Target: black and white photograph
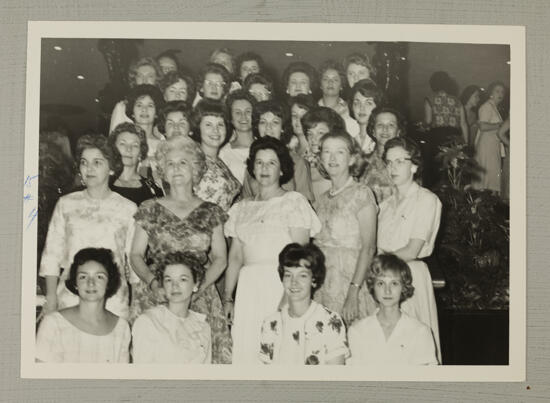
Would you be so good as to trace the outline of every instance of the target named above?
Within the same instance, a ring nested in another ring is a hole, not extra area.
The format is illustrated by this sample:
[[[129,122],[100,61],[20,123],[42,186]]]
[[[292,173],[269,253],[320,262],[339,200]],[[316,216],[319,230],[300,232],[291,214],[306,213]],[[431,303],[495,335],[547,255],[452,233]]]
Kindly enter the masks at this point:
[[[525,39],[522,27],[498,26],[228,23],[29,22],[26,107],[21,344],[21,377],[40,378],[495,381],[518,380],[525,378]]]

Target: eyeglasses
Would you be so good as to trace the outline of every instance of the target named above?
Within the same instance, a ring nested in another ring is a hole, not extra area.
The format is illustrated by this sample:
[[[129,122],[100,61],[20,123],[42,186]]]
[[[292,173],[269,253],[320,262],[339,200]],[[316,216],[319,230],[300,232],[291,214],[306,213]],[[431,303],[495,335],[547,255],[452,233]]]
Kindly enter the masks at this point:
[[[222,88],[224,87],[226,83],[222,81],[221,82],[219,81],[205,80],[204,83],[207,86],[217,88]]]
[[[386,160],[386,162],[385,162],[388,168],[389,167],[395,166],[398,167],[403,166],[405,163],[405,161],[411,161],[411,158],[400,158],[392,161],[390,160]]]

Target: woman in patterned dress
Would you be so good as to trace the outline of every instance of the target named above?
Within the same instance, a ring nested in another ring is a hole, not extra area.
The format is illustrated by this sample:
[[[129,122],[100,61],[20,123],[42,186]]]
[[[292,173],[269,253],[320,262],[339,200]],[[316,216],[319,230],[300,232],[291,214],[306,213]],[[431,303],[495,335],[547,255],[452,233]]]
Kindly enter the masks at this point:
[[[196,195],[202,199],[219,205],[224,211],[228,210],[241,190],[241,185],[224,162],[219,158],[218,153],[220,149],[228,140],[227,133],[227,125],[225,119],[225,111],[221,102],[206,99],[199,102],[195,108],[192,120],[194,125],[193,134],[193,139],[198,142],[206,157],[206,162],[207,168],[200,181],[195,188]]]
[[[194,194],[193,188],[200,180],[206,168],[206,159],[200,147],[192,140],[184,136],[176,136],[161,143],[156,155],[159,169],[170,190],[164,198],[149,200],[142,204],[135,216],[137,224],[130,257],[131,264],[140,281],[134,285],[130,319],[135,319],[141,312],[165,301],[162,290],[159,285],[157,273],[159,263],[167,253],[178,251],[192,252],[207,267],[204,279],[190,307],[194,311],[205,314],[212,331],[212,363],[231,363],[231,341],[228,327],[224,316],[220,299],[214,284],[226,267],[227,257],[225,240],[223,236],[223,224],[226,220],[227,215],[218,205],[204,201]]]
[[[377,207],[373,193],[367,185],[357,182],[355,178],[360,177],[365,166],[366,162],[357,142],[344,130],[335,130],[323,136],[321,140],[321,162],[330,179],[330,188],[316,199],[314,206],[322,225],[322,229],[315,238],[315,242],[322,250],[326,258],[327,273],[323,286],[314,294],[314,299],[332,311],[340,314],[348,326],[356,319],[363,318],[374,311],[375,305],[364,283],[366,271],[371,262],[376,250],[376,235]]]

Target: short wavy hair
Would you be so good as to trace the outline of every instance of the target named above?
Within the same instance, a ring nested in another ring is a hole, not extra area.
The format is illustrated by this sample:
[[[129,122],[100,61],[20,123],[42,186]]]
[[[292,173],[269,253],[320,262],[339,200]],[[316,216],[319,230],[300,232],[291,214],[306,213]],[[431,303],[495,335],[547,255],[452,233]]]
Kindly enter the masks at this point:
[[[312,92],[316,92],[319,87],[319,80],[317,70],[307,62],[297,61],[289,64],[283,72],[282,81],[285,89],[288,88],[289,80],[291,75],[295,73],[299,72],[303,73],[308,76],[310,84],[310,88]]]
[[[229,122],[228,122],[224,104],[220,100],[202,99],[195,107],[191,116],[192,132],[192,137],[197,143],[201,144],[201,137],[200,124],[203,118],[207,116],[211,116],[218,117],[223,119],[226,127],[226,135],[224,140],[220,147],[220,148],[228,142],[230,138],[228,129],[229,127]]]
[[[123,170],[123,166],[121,154],[116,147],[111,147],[108,138],[100,134],[87,134],[80,137],[77,142],[75,157],[75,166],[77,173],[79,170],[80,162],[83,152],[87,149],[98,149],[108,162],[109,167],[114,173],[114,178],[118,178]]]
[[[354,99],[357,93],[359,93],[363,96],[369,98],[373,98],[374,102],[377,107],[385,105],[385,95],[383,91],[379,89],[375,82],[370,79],[364,79],[358,81],[352,88],[349,95],[348,102],[349,109],[351,118],[352,117],[355,119],[353,108]]]
[[[265,64],[262,57],[258,54],[254,52],[245,52],[238,55],[236,59],[235,66],[236,64],[235,75],[240,78],[240,72],[242,65],[245,61],[249,61],[253,60],[257,62],[261,74],[265,69]]]
[[[350,155],[355,158],[354,162],[349,168],[350,175],[356,179],[360,178],[363,174],[368,164],[367,159],[358,142],[348,133],[344,130],[340,129],[335,129],[322,136],[320,143],[321,153],[323,144],[326,140],[335,138],[343,140],[346,144]],[[328,176],[324,170],[319,170],[320,173],[328,179]]]
[[[207,74],[217,74],[221,76],[224,83],[222,90],[223,95],[227,94],[230,84],[231,76],[228,70],[223,66],[219,64],[215,63],[207,63],[200,71],[197,77],[196,86],[199,92],[203,85],[205,78]]]
[[[451,95],[453,92],[454,83],[448,73],[444,71],[437,71],[430,76],[429,83],[430,87],[434,92],[443,91]]]
[[[487,92],[487,97],[490,97],[494,89],[499,86],[503,88],[506,94],[507,88],[503,81],[493,81],[488,85]]]
[[[252,120],[253,130],[255,138],[259,138],[260,136],[258,127],[261,116],[266,113],[270,112],[281,119],[282,123],[281,141],[287,146],[291,140],[293,135],[288,112],[284,105],[279,102],[272,100],[265,101],[258,102],[253,110]]]
[[[268,76],[263,73],[253,73],[248,75],[245,79],[243,84],[243,88],[248,92],[250,91],[250,87],[254,84],[260,84],[265,86],[267,90],[271,93],[273,98],[273,81]]]
[[[161,133],[166,134],[165,126],[167,117],[169,113],[176,112],[181,112],[191,127],[191,109],[189,105],[186,101],[171,101],[166,103],[162,109],[158,114],[158,120],[157,127]]]
[[[281,172],[282,174],[279,179],[279,184],[281,185],[287,183],[294,175],[294,163],[290,155],[288,148],[279,140],[269,136],[256,139],[251,145],[249,155],[246,161],[247,170],[251,177],[255,179],[254,170],[254,165],[257,153],[261,150],[273,150],[276,154],[279,160]]]
[[[399,304],[411,297],[414,293],[414,287],[412,284],[412,275],[408,264],[394,254],[380,254],[375,257],[366,275],[366,280],[368,291],[376,301],[374,290],[376,278],[383,275],[385,272],[389,271],[399,276],[402,287]]]
[[[196,89],[195,84],[193,80],[190,76],[183,74],[178,71],[171,71],[164,75],[159,84],[159,87],[163,94],[167,88],[181,80],[186,83],[187,89],[187,96],[185,102],[192,103],[196,95]]]
[[[225,47],[222,48],[217,48],[212,51],[209,57],[209,61],[212,63],[216,63],[211,59],[213,59],[219,54],[224,53],[222,54],[227,54],[230,58],[231,65],[233,72],[232,74],[231,70],[229,73],[234,75],[235,71],[235,59],[233,55],[233,53],[229,48]]]
[[[406,136],[407,130],[407,123],[404,115],[395,108],[391,106],[377,106],[372,111],[367,124],[367,133],[375,140],[375,132],[376,120],[377,116],[383,113],[388,113],[393,114],[396,118],[399,131],[398,137]]]
[[[160,81],[163,76],[162,70],[157,62],[153,58],[149,57],[144,57],[139,59],[131,64],[128,71],[128,83],[131,88],[138,86],[136,82],[137,71],[140,67],[145,66],[149,66],[153,67],[156,73],[156,84]]]
[[[230,134],[234,128],[232,122],[232,107],[235,102],[240,100],[244,100],[250,103],[254,112],[257,102],[253,95],[243,89],[239,89],[232,92],[228,95],[225,102],[226,108],[227,120],[230,126],[228,128]]]
[[[127,102],[125,111],[128,118],[134,120],[133,113],[134,108],[137,101],[144,96],[148,96],[154,101],[157,118],[160,111],[164,105],[164,98],[161,92],[157,86],[147,84],[143,84],[133,87],[129,92],[126,98]]]
[[[322,251],[314,243],[309,243],[305,245],[301,245],[297,243],[292,243],[285,246],[279,254],[278,261],[279,259],[278,271],[281,282],[283,279],[285,267],[304,267],[311,271],[314,283],[312,285],[312,290],[316,290],[320,288],[324,281],[326,274],[325,257]],[[301,263],[305,261],[305,266]]]
[[[166,140],[162,140],[159,144],[155,156],[159,176],[165,180],[166,162],[166,156],[169,152],[176,151],[189,154],[192,158],[193,172],[193,185],[197,185],[199,183],[207,168],[205,154],[197,143],[192,139],[186,136],[174,136]]]
[[[140,160],[144,160],[147,158],[148,150],[148,146],[146,138],[146,134],[144,130],[136,124],[129,122],[124,122],[117,125],[109,135],[108,139],[110,146],[118,149],[116,146],[116,142],[120,134],[127,132],[131,133],[137,136],[139,140],[140,144]]]
[[[191,272],[193,280],[197,285],[203,281],[205,273],[204,264],[207,262],[202,262],[195,253],[188,251],[176,251],[167,253],[163,258],[158,261],[158,268],[155,275],[160,284],[162,283],[166,267],[179,264],[183,265],[189,268]]]
[[[105,294],[105,300],[116,294],[121,284],[120,270],[114,260],[113,252],[110,249],[89,247],[80,250],[73,256],[73,261],[69,269],[69,276],[65,281],[65,285],[69,291],[78,296],[77,281],[77,271],[79,267],[88,262],[93,261],[103,266],[107,272],[108,279]]]
[[[179,70],[181,66],[176,55],[182,51],[175,49],[167,49],[156,56],[155,60],[159,66],[160,68],[160,62],[159,62],[161,58],[168,58],[174,61],[174,62],[176,66],[176,70]]]
[[[478,92],[481,97],[481,90],[479,86],[475,85],[468,85],[462,92],[460,96],[460,100],[463,105],[464,106],[465,106],[476,91]]]
[[[369,71],[369,77],[374,80],[377,72],[368,55],[365,53],[354,52],[344,58],[342,64],[345,72],[347,73],[347,70],[350,64],[355,64],[360,65],[366,67]],[[347,76],[346,81],[347,83]],[[349,87],[349,82],[348,85]]]
[[[388,151],[393,148],[400,147],[404,149],[409,155],[412,163],[417,166],[417,170],[412,177],[418,182],[422,177],[423,165],[423,161],[421,153],[420,147],[416,141],[408,137],[404,136],[400,136],[389,140],[385,143],[384,152],[382,158],[385,162]]]
[[[341,116],[337,112],[330,108],[320,106],[316,106],[304,114],[301,119],[301,123],[303,128],[304,134],[306,134],[307,130],[312,129],[316,125],[321,122],[326,123],[330,131],[335,130],[346,130],[345,122]]]
[[[317,105],[312,95],[308,94],[299,94],[289,98],[287,103],[289,111],[291,110],[294,105],[296,105],[300,108],[308,111],[316,107]]]
[[[338,74],[340,78],[342,87],[342,89],[344,88],[346,81],[346,76],[343,67],[341,63],[333,59],[328,59],[321,64],[319,68],[319,77],[321,81],[324,73],[328,70],[335,70]]]

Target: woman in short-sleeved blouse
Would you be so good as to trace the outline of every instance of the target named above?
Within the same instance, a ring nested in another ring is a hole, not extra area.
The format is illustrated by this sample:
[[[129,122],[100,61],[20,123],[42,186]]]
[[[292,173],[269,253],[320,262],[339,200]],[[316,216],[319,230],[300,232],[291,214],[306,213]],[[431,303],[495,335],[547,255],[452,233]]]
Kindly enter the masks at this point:
[[[251,147],[250,161],[247,165],[250,173],[259,181],[260,189],[255,199],[245,199],[234,205],[229,211],[229,218],[225,227],[226,236],[233,238],[226,277],[224,304],[229,305],[233,302],[232,295],[236,286],[232,329],[233,343],[233,362],[243,364],[259,364],[258,353],[261,325],[264,318],[275,311],[283,295],[282,284],[277,271],[279,252],[288,244],[294,242],[304,243],[320,230],[320,222],[305,197],[299,193],[294,191],[286,192],[280,188],[279,177],[282,184],[292,178],[292,164],[287,164],[291,159],[286,146],[276,139],[266,136],[255,141]],[[277,162],[277,167],[269,175],[262,165]],[[271,192],[266,195],[266,188]],[[226,312],[232,310],[226,307]]]

